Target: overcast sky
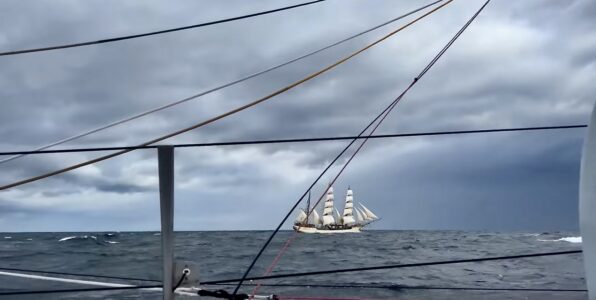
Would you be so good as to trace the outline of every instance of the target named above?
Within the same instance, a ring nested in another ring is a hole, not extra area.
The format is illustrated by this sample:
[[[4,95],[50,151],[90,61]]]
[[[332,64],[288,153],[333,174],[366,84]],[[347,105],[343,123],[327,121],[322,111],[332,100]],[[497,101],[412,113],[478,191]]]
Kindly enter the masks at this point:
[[[433,1],[331,0],[318,4],[264,16],[192,30],[101,45],[0,58],[0,149],[4,151],[31,149],[231,81],[304,54]],[[577,229],[578,175],[584,129],[377,140],[369,142],[335,185],[339,208],[348,186],[353,187],[355,198],[382,217],[373,229],[440,229],[541,231]],[[596,1],[516,1],[494,0],[430,72],[413,88],[377,132],[394,133],[527,126],[586,124],[595,101]],[[259,106],[168,141],[172,143],[222,141],[264,138],[289,138],[356,134],[386,105],[396,97],[484,1],[456,0],[452,4],[333,70]],[[227,230],[272,229],[322,169],[348,141],[295,144],[176,149],[176,230]],[[157,161],[155,150],[142,150],[48,179],[0,192],[0,231],[159,230]],[[0,1],[0,51],[97,39],[187,25],[276,8],[300,1],[177,1],[175,5],[161,1],[15,1]],[[59,147],[133,145],[190,125],[275,91],[362,47],[411,20],[414,16],[261,77]],[[1,185],[96,157],[99,152],[29,156],[0,165]],[[318,195],[338,168],[334,168],[313,191]]]

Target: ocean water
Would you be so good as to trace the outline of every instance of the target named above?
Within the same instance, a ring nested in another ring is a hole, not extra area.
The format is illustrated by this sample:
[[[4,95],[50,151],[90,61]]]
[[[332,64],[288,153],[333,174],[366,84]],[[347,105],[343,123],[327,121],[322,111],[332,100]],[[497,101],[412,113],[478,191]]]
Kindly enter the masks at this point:
[[[581,249],[581,243],[577,233],[562,232],[544,233],[504,233],[445,231],[370,231],[357,234],[339,234],[325,235],[299,234],[279,262],[272,274],[391,264],[483,257]],[[160,235],[153,232],[87,233],[0,233],[0,267],[153,279],[161,279]],[[384,270],[271,280],[266,283],[349,285],[357,284],[415,286],[513,288],[585,289],[582,254],[560,256],[529,258],[525,259]],[[175,254],[178,259],[198,263],[201,281],[239,278],[270,233],[266,231],[223,231],[219,232],[176,232]],[[587,294],[582,292],[550,292],[433,290],[386,288],[380,289],[360,288],[270,287],[261,287],[259,294],[276,294],[282,296],[316,296],[367,299],[484,299],[587,299]],[[151,291],[112,291],[106,292],[5,296],[6,299],[161,299],[160,293]],[[28,290],[83,288],[87,286],[0,275],[0,292]],[[287,231],[280,233],[252,272],[253,277],[262,275],[287,239],[295,233]],[[123,283],[128,281],[83,278],[89,280]],[[233,286],[217,286],[209,288],[233,290]],[[248,293],[253,289],[250,285],[241,290]],[[176,297],[182,299],[193,297]]]

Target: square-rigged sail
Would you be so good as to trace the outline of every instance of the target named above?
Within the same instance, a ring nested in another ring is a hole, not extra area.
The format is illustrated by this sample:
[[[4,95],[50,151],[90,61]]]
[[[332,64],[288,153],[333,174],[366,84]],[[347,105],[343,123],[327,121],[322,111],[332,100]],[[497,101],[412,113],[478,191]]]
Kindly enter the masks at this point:
[[[337,233],[360,232],[362,228],[379,219],[372,211],[360,203],[357,208],[355,204],[352,190],[348,187],[344,208],[341,214],[338,209],[334,207],[334,199],[333,188],[329,187],[325,194],[325,199],[322,217],[318,212],[314,206],[311,212],[312,218],[310,218],[309,212],[301,209],[294,223],[294,230],[306,233]],[[307,204],[307,209],[311,207]]]
[[[333,215],[334,202],[333,187],[329,187],[329,188],[326,195],[326,199],[324,204],[323,217],[323,224],[324,226],[332,224],[335,224],[335,221]]]
[[[353,215],[353,192],[349,187],[347,191],[345,205],[343,213],[343,224],[348,225],[354,224],[355,222]]]

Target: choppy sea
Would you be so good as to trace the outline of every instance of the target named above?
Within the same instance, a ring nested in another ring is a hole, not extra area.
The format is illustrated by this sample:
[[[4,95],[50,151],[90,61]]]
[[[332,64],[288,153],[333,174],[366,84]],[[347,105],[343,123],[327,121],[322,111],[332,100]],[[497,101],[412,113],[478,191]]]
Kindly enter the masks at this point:
[[[330,285],[368,285],[367,288],[292,287],[266,286],[261,288],[259,294],[276,294],[281,296],[334,297],[361,299],[484,299],[587,299],[587,294],[582,292],[473,291],[412,289],[408,288],[425,286],[444,287],[585,289],[582,254],[510,260],[373,271],[270,280],[269,284]],[[497,256],[581,249],[581,243],[576,232],[515,233],[468,232],[460,231],[382,231],[372,230],[356,234],[337,234],[325,235],[299,234],[277,264],[273,274],[405,263]],[[84,233],[0,233],[0,268],[12,268],[152,279],[161,279],[161,247],[159,234],[154,232],[88,232]],[[200,280],[207,281],[241,277],[247,266],[270,233],[266,231],[212,231],[208,232],[176,232],[175,254],[178,260],[192,261],[199,265]],[[106,291],[96,292],[10,296],[0,297],[7,299],[161,299],[160,293],[153,291]],[[78,288],[90,287],[69,283],[57,283],[45,280],[21,278],[0,274],[0,292]],[[262,275],[288,238],[295,233],[287,231],[280,233],[252,272],[253,276]],[[89,280],[124,283],[129,281],[97,278],[83,278]],[[218,286],[209,288],[233,290],[233,286]],[[241,290],[248,293],[253,289],[250,285]],[[376,285],[393,286],[381,288],[371,288]]]

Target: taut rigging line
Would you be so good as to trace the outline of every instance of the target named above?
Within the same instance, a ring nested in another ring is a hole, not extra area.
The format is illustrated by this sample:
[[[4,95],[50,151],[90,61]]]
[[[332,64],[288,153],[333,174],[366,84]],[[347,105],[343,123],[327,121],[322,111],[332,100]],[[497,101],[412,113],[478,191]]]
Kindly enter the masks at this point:
[[[143,143],[137,146],[147,146],[167,139],[212,123],[257,105],[294,88],[330,70],[378,44],[429,15],[444,7],[454,0],[448,0],[448,1],[411,21],[370,44],[362,48],[326,67],[316,72],[311,74],[306,77],[263,97],[211,118],[188,127],[162,136]],[[1,186],[0,190],[4,190],[50,177],[70,171],[124,154],[134,150],[124,150],[106,155],[41,175],[32,177]]]
[[[508,291],[531,292],[587,292],[587,289],[552,288],[527,288],[505,287],[485,287],[463,286],[456,286],[452,287],[448,286],[429,286],[421,285],[417,286],[394,284],[380,284],[358,283],[335,283],[323,284],[315,283],[311,284],[307,283],[274,283],[272,284],[259,284],[260,286],[267,287],[292,287],[315,288],[349,289],[384,289],[400,291],[401,290],[449,290],[472,291]],[[223,286],[234,285],[230,283],[222,283],[220,284],[206,284],[204,285]],[[244,284],[244,286],[257,286],[253,283],[251,284]]]
[[[331,136],[327,137],[295,138],[256,140],[233,141],[225,142],[192,143],[178,144],[171,144],[170,146],[177,148],[208,147],[219,146],[254,145],[279,144],[282,143],[296,143],[349,140],[356,139],[379,139],[409,137],[455,135],[485,133],[520,132],[521,131],[538,131],[586,128],[587,124],[580,124],[576,125],[567,125],[528,127],[500,128],[471,130],[447,131],[421,132],[405,133],[383,134],[364,136]],[[159,145],[151,145],[149,146],[122,146],[108,147],[74,148],[35,151],[14,151],[0,152],[0,156],[7,155],[21,155],[19,154],[31,155],[60,153],[69,153],[86,152],[109,151],[129,149],[131,150],[146,149],[156,149]]]
[[[10,51],[0,52],[0,56],[7,56],[38,52],[50,51],[55,50],[79,47],[93,45],[108,43],[156,35],[186,30],[218,24],[244,19],[259,16],[292,9],[317,3],[322,2],[327,0],[317,0],[299,4],[250,14],[234,17],[213,21],[203,23],[168,29],[131,35],[102,39],[93,41],[81,42],[52,46],[26,49]]]
[[[459,37],[472,22],[488,4],[491,0],[487,0],[478,10],[462,27],[452,38],[412,81],[405,90],[365,127],[358,135],[360,138],[373,124],[379,120],[368,135],[372,135],[375,131],[408,91],[418,82]],[[244,273],[242,278],[238,282],[233,294],[234,296],[238,291],[242,284],[266,248],[280,229],[307,194],[322,177],[347,150],[355,143],[357,139],[353,139],[327,166],[306,190],[303,194],[287,213],[261,248]],[[329,184],[332,185],[342,173],[349,164],[369,139],[365,138],[341,169]],[[317,202],[313,205],[313,209],[307,213],[307,218],[322,199],[326,192],[324,191],[319,198]],[[281,250],[285,251],[286,247]]]
[[[477,258],[439,261],[402,264],[393,264],[365,267],[338,269],[306,272],[279,274],[264,276],[248,277],[243,280],[265,280],[281,278],[299,277],[321,275],[342,273],[367,271],[389,269],[393,269],[419,267],[428,266],[445,265],[466,263],[492,261],[537,257],[554,256],[574,254],[582,253],[582,250],[572,250],[568,251],[564,251],[526,254]],[[201,284],[208,285],[234,282],[238,282],[242,280],[240,277],[236,279],[218,280],[200,282]]]
[[[433,5],[434,5],[444,0],[439,0],[418,8],[407,13],[355,34],[314,51],[308,53],[269,68],[253,73],[249,75],[198,93],[182,99],[178,100],[156,107],[150,109],[143,112],[128,116],[124,118],[71,136],[34,149],[34,151],[43,150],[59,145],[111,128],[140,118],[166,109],[212,93],[267,73],[311,56],[341,44],[397,21]],[[4,163],[26,155],[27,154],[10,157],[0,160],[0,163]]]
[[[270,276],[245,278],[251,280],[262,280],[279,278],[300,277],[339,273],[368,271],[373,270],[406,268],[466,263],[503,260],[528,258],[537,257],[565,255],[582,253],[581,249],[568,251],[537,253],[516,255],[455,260],[415,263],[386,265],[356,268],[296,273],[280,274]],[[145,286],[107,287],[100,287],[77,289],[45,290],[23,291],[0,292],[0,296],[9,295],[39,294],[56,293],[88,292],[139,289],[159,288],[163,285],[147,285]],[[387,286],[387,288],[406,289],[438,289],[461,290],[482,290],[505,291],[545,291],[568,292],[584,292],[587,290],[581,289],[544,289],[522,288],[490,288],[446,287],[405,286],[404,286]],[[203,285],[222,285],[228,283],[236,282],[241,279],[224,279],[200,282]],[[303,285],[308,286],[316,287],[316,285]],[[328,288],[334,286],[324,286]],[[94,275],[85,275],[89,277]],[[284,284],[278,284],[280,287]]]

